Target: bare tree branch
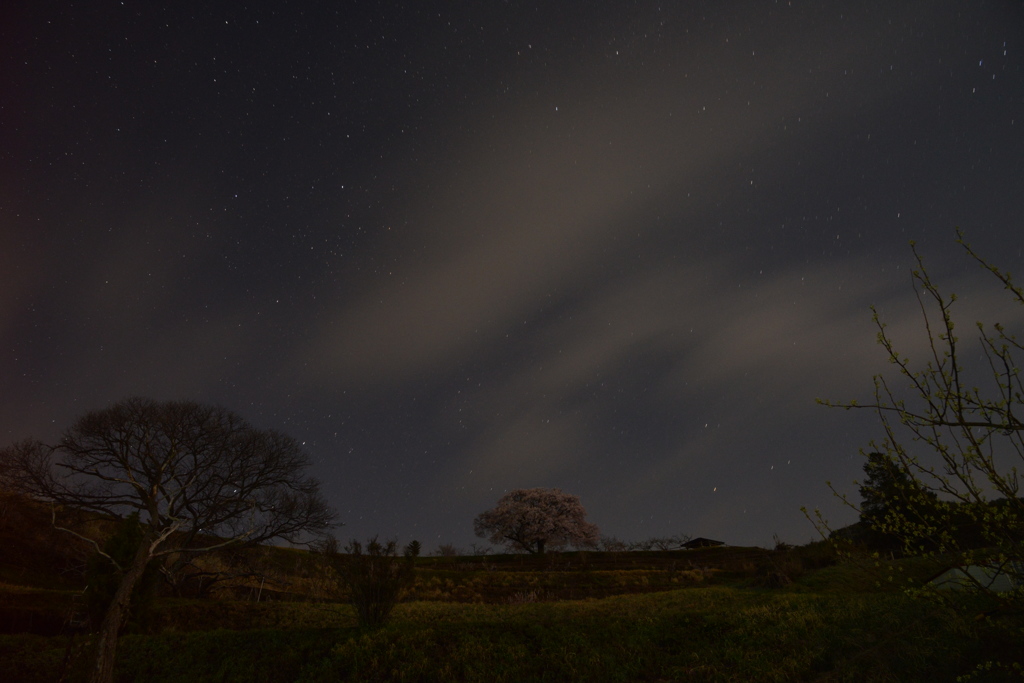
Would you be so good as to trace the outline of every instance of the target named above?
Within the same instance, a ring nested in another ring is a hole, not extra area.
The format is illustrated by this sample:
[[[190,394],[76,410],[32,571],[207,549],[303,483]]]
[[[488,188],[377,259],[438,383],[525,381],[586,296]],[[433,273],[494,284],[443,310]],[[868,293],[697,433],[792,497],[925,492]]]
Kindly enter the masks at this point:
[[[103,625],[95,680],[110,681],[114,643],[133,587],[152,558],[177,553],[199,554],[232,545],[253,544],[276,538],[298,540],[305,534],[322,532],[331,526],[335,515],[320,495],[319,482],[303,474],[310,461],[296,440],[275,431],[255,429],[240,417],[224,409],[190,402],[157,402],[143,398],[129,398],[103,410],[87,413],[65,432],[59,444],[48,446],[36,441],[22,441],[0,452],[4,482],[15,490],[55,504],[116,517],[138,510],[144,536],[131,565],[122,568],[123,579]],[[103,555],[97,542],[69,529],[63,529],[91,543]]]

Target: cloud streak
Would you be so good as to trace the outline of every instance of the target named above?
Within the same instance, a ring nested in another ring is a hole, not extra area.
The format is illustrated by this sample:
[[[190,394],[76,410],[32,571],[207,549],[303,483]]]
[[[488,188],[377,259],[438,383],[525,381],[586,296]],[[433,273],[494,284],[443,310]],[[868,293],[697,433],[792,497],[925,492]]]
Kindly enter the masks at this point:
[[[387,264],[365,294],[339,299],[309,342],[296,348],[296,359],[318,358],[309,382],[349,382],[378,387],[443,371],[502,346],[503,338],[552,299],[570,297],[626,270],[648,277],[630,257],[642,258],[637,246],[654,233],[693,233],[684,254],[676,254],[675,266],[684,270],[718,258],[736,245],[717,244],[705,221],[729,194],[706,191],[708,181],[738,167],[759,167],[765,175],[790,173],[776,151],[791,135],[783,120],[812,138],[842,125],[841,105],[832,105],[821,88],[833,69],[858,63],[862,35],[840,35],[814,73],[800,67],[820,47],[819,38],[804,38],[765,68],[756,57],[756,42],[741,48],[720,34],[683,54],[664,55],[648,69],[659,76],[628,83],[608,65],[560,83],[527,105],[490,113],[489,120],[417,184],[432,190],[412,202],[405,234],[381,260]],[[858,90],[858,117],[885,101],[886,92],[867,98]],[[803,111],[824,108],[826,125],[801,123]],[[830,96],[834,102],[853,92],[853,83]],[[673,215],[659,216],[658,206],[673,205]],[[659,259],[653,259],[654,269],[666,267]]]

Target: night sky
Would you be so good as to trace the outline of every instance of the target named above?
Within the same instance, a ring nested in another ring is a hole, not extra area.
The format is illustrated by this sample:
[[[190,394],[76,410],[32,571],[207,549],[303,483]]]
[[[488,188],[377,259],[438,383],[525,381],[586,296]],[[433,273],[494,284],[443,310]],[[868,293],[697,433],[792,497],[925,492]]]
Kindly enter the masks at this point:
[[[0,17],[0,439],[56,438],[78,415],[132,395],[216,403],[303,441],[348,537],[384,537],[470,547],[473,517],[514,487],[557,487],[578,495],[603,533],[629,541],[684,532],[737,544],[803,543],[816,535],[799,506],[820,507],[839,525],[856,518],[833,500],[825,481],[854,492],[865,446],[880,433],[872,414],[819,407],[814,398],[867,399],[873,374],[887,369],[868,307],[875,304],[911,357],[924,347],[909,273],[914,239],[938,282],[959,294],[963,324],[982,318],[1024,328],[1024,313],[953,242],[958,225],[976,249],[1010,271],[1024,272],[1024,7],[1020,2],[810,2],[328,2],[92,2],[18,2]]]

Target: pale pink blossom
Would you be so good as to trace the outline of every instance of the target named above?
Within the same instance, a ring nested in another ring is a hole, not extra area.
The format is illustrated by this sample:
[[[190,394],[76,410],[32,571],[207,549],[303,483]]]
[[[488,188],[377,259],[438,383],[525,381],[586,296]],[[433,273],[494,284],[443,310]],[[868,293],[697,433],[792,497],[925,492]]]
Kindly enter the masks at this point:
[[[594,547],[599,539],[599,531],[597,526],[585,520],[586,511],[577,496],[565,493],[558,489],[533,488],[513,490],[502,497],[494,508],[478,515],[474,522],[476,536],[489,538],[491,542],[541,555],[547,548],[578,547]]]

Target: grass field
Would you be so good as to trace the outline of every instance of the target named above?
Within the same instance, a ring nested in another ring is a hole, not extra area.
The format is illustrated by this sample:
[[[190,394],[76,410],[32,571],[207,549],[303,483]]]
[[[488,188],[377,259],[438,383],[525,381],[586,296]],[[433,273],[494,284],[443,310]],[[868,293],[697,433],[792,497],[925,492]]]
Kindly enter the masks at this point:
[[[320,603],[209,601],[163,601],[156,610],[162,633],[123,636],[118,659],[118,680],[131,681],[477,681],[953,681],[987,661],[1012,661],[1021,649],[1024,632],[961,616],[896,592],[871,592],[855,579],[856,569],[838,567],[829,572],[837,590],[824,590],[825,579],[818,577],[816,591],[798,583],[783,591],[726,586],[695,587],[586,600],[493,604],[416,601],[398,605],[390,625],[373,632],[357,629],[353,610],[346,605]],[[81,680],[87,663],[88,637],[10,635],[0,637],[0,662],[5,662],[6,681]],[[1004,671],[978,675],[972,680],[1021,680]]]

